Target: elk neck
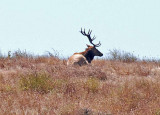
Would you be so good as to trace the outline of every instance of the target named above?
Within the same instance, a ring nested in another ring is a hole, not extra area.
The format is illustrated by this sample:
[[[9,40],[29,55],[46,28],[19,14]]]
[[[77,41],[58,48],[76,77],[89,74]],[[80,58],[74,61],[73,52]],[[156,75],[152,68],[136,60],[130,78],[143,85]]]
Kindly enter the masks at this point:
[[[87,59],[88,63],[92,63],[91,62],[94,58],[95,55],[93,53],[88,47],[85,51],[80,53],[81,54]]]

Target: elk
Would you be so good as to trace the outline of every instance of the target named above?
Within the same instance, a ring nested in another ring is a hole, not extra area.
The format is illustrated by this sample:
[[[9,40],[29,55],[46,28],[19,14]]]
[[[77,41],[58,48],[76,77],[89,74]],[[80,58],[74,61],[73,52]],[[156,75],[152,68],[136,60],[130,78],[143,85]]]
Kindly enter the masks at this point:
[[[89,29],[88,33],[85,32],[85,28],[83,32],[82,27],[80,33],[88,38],[89,42],[94,46],[87,45],[87,47],[85,51],[79,53],[75,53],[68,59],[67,64],[68,65],[75,65],[79,66],[88,65],[94,58],[94,56],[100,56],[100,57],[104,55],[95,47],[97,47],[101,46],[101,45],[100,41],[98,44],[94,44],[93,41],[94,40],[96,39],[95,35],[92,39],[91,36],[92,30]]]

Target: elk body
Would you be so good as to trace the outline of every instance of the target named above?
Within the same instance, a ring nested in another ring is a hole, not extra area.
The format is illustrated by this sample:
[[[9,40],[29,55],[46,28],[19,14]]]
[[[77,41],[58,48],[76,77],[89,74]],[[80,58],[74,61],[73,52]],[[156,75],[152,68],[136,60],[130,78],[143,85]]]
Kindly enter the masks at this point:
[[[87,47],[85,51],[79,53],[75,53],[68,59],[67,64],[68,65],[76,65],[81,66],[86,65],[90,63],[91,63],[91,62],[94,58],[94,56],[103,56],[103,54],[95,47],[99,47],[101,45],[100,41],[98,44],[93,44],[93,40],[97,37],[94,36],[92,39],[91,36],[90,36],[92,32],[90,29],[87,34],[85,31],[85,28],[83,32],[81,27],[81,34],[87,37],[89,41],[93,46],[87,45]]]

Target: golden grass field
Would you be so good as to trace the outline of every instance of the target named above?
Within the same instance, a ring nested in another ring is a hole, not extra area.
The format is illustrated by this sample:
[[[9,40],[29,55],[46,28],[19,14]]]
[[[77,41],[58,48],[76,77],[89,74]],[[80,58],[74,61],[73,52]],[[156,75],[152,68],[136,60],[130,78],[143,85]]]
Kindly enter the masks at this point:
[[[160,63],[152,61],[143,61],[125,62],[116,60],[98,59],[93,61],[91,65],[80,67],[67,67],[65,59],[61,59],[57,57],[51,56],[46,57],[44,56],[38,56],[36,57],[20,55],[16,55],[13,57],[6,57],[0,58],[0,115],[160,115],[160,67],[159,69]]]

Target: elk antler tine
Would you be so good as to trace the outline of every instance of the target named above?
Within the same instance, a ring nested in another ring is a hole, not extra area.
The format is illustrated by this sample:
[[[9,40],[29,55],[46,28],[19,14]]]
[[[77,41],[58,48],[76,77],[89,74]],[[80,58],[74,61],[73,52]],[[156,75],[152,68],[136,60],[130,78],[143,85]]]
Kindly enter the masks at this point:
[[[82,33],[82,27],[80,32]]]
[[[92,31],[92,30],[89,29],[88,34],[91,35]]]
[[[99,40],[99,43],[94,46],[99,47],[101,44]]]
[[[91,39],[93,40],[97,39],[96,38],[94,34],[94,37]]]
[[[88,35],[90,35],[90,30],[89,28]]]
[[[83,33],[82,27],[80,32]]]
[[[84,35],[86,35],[85,30],[84,28],[84,33],[83,31]]]
[[[83,33],[83,31],[82,27],[80,32],[84,35],[85,35],[85,28]]]
[[[91,35],[92,31],[92,29],[90,32]]]

